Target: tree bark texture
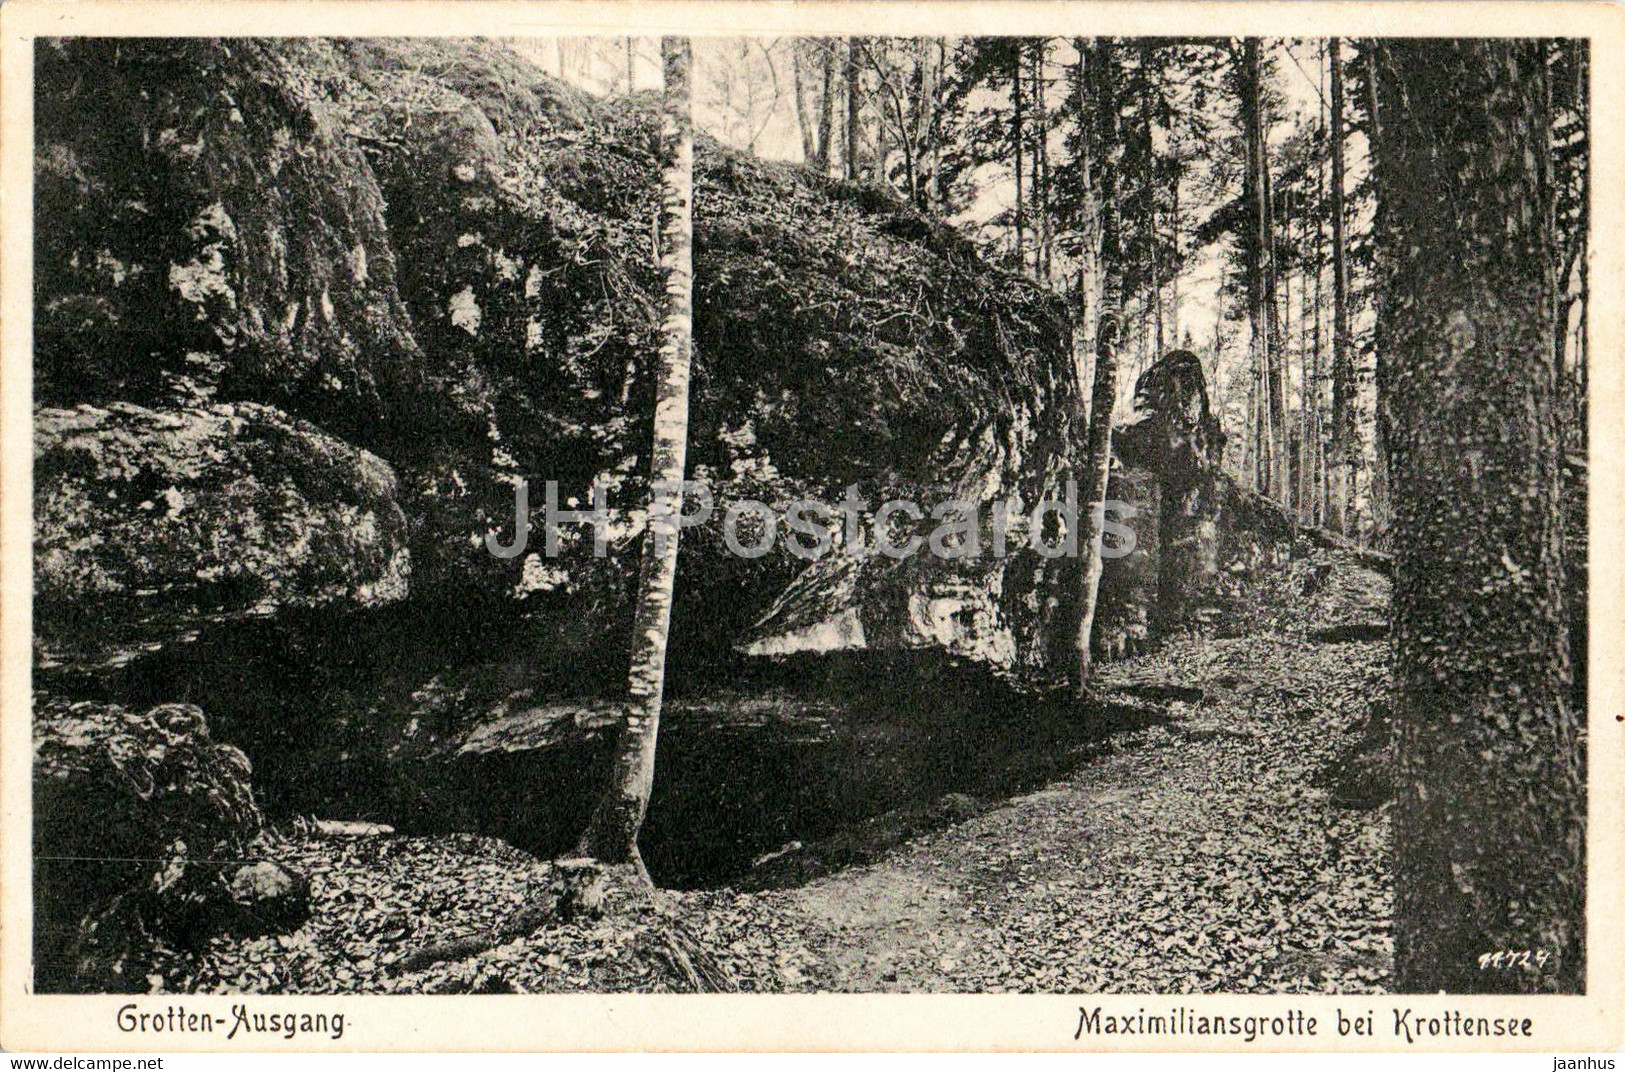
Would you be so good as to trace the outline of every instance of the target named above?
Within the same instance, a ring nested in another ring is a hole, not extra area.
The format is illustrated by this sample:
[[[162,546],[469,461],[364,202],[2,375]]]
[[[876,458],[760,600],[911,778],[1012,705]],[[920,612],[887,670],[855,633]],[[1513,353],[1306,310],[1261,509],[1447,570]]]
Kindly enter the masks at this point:
[[[1382,41],[1371,60],[1382,126],[1374,143],[1382,301],[1378,327],[1380,421],[1387,446],[1395,520],[1393,622],[1396,680],[1395,938],[1397,984],[1402,991],[1576,992],[1584,988],[1585,794],[1584,718],[1571,699],[1556,399],[1557,377],[1552,344],[1555,276],[1550,141],[1542,107],[1547,74],[1539,41],[1483,40]],[[1511,967],[1481,967],[1481,956],[1532,949],[1536,957]]]

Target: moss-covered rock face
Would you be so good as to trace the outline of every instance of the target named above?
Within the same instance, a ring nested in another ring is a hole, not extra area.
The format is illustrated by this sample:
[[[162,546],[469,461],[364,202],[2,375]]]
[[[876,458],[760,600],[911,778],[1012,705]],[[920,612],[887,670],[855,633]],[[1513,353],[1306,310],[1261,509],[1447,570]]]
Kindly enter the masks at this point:
[[[36,370],[41,431],[38,563],[42,630],[66,650],[123,643],[116,620],[208,594],[220,612],[399,600],[517,610],[542,679],[563,691],[613,684],[626,631],[641,535],[659,290],[652,254],[658,213],[651,99],[592,100],[489,41],[49,41],[38,46],[39,133]],[[982,558],[803,562],[782,550],[749,560],[726,552],[718,522],[685,534],[674,626],[676,668],[729,660],[740,650],[769,655],[837,649],[936,649],[1036,681],[1065,671],[1076,564],[1023,551],[991,556],[993,504],[1058,500],[1076,448],[1076,376],[1064,308],[1029,280],[987,267],[959,234],[881,193],[702,142],[696,159],[695,345],[689,475],[711,488],[718,520],[738,500],[840,502],[848,486],[873,509],[889,499],[972,503],[979,515]],[[1199,361],[1147,376],[1143,408],[1181,417],[1122,438],[1124,464],[1177,481],[1177,507],[1197,525],[1222,512]],[[539,514],[544,481],[558,481],[561,505],[583,506],[591,483],[607,487],[612,521],[608,557],[594,559],[585,526],[565,526],[563,554],[505,559],[487,553],[484,535],[509,529],[521,477]],[[1101,619],[1131,643],[1147,631],[1157,565],[1153,518],[1141,516],[1143,551],[1106,580]],[[1029,542],[1019,517],[1008,535],[1012,549]]]
[[[210,405],[264,405],[359,449],[333,463],[360,467],[336,486],[366,486],[372,458],[394,470],[407,523],[411,594],[429,601],[518,601],[543,661],[622,642],[639,546],[659,290],[652,260],[657,190],[649,100],[597,101],[555,83],[497,44],[458,41],[77,41],[40,44],[36,62],[40,112],[36,394],[47,426],[85,406],[140,405],[149,424],[201,422]],[[1063,307],[1029,281],[988,268],[961,237],[881,193],[702,143],[697,152],[695,339],[690,475],[712,487],[718,518],[737,499],[838,501],[849,484],[870,501],[1051,497],[1068,461],[1075,382]],[[65,477],[41,487],[41,585],[64,610],[107,591],[173,591],[181,575],[249,577],[259,610],[321,602],[342,591],[356,604],[400,595],[391,525],[353,547],[355,576],[335,576],[315,558],[255,565],[255,538],[224,525],[217,548],[183,546],[210,526],[200,511],[183,537],[150,494],[91,513]],[[871,618],[914,619],[921,642],[1011,667],[1042,662],[1043,568],[929,563],[857,592]],[[783,551],[753,560],[727,554],[717,524],[686,534],[674,630],[676,663],[724,659],[805,566]],[[607,486],[613,521],[609,557],[595,561],[583,527],[567,528],[565,557],[499,560],[484,550],[484,534],[509,527],[517,478],[560,482],[561,498],[583,500],[593,481]],[[90,543],[149,500],[166,523],[142,538],[162,555],[113,553]],[[282,486],[279,460],[261,452],[260,484]],[[301,490],[287,511],[306,520],[321,500]],[[284,521],[264,502],[258,516],[268,532]],[[161,446],[142,432],[124,454]]]
[[[241,403],[156,410],[121,401],[102,406],[40,407],[35,416],[35,580],[37,648],[45,665],[64,658],[95,662],[100,654],[166,638],[179,614],[262,613],[286,606],[377,605],[405,598],[410,570],[404,514],[396,503],[396,475],[380,458],[265,405]]]
[[[335,122],[303,45],[251,41],[79,39],[36,46],[37,93],[52,106],[40,110],[36,164],[36,398],[43,403],[249,398],[282,407],[369,447],[383,443],[382,424],[421,395],[421,359],[399,291],[381,194],[355,143]]]

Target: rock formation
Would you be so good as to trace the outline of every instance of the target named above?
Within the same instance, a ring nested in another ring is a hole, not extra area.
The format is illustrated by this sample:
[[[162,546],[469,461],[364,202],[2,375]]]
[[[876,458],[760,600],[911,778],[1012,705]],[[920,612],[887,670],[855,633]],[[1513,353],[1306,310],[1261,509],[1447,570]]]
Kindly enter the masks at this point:
[[[267,898],[299,917],[298,876],[201,868],[201,854],[239,850],[259,815],[245,785],[248,754],[267,805],[283,814],[365,789],[348,814],[413,829],[465,827],[492,809],[493,766],[528,748],[551,755],[531,780],[552,810],[534,829],[578,827],[563,781],[588,777],[610,699],[622,685],[643,509],[658,288],[652,258],[657,192],[650,99],[597,100],[555,82],[495,42],[402,40],[68,40],[39,43],[35,234],[36,806],[41,842],[64,854],[94,829],[75,817],[105,789],[116,829],[82,851],[156,861],[153,867],[88,878],[42,868],[43,933],[71,943],[91,909],[137,888],[151,929],[245,898]],[[929,691],[935,666],[969,667],[1017,690],[1048,685],[1064,665],[1077,560],[1047,557],[1028,545],[1034,508],[1063,499],[1081,441],[1067,306],[1032,280],[988,265],[961,234],[877,189],[758,159],[702,139],[697,151],[690,477],[711,489],[715,522],[684,534],[672,636],[672,681],[732,680],[744,664],[825,657],[849,678]],[[1174,354],[1141,378],[1142,421],[1122,431],[1113,493],[1139,508],[1136,552],[1114,564],[1103,587],[1101,646],[1119,651],[1192,619],[1236,573],[1279,552],[1292,527],[1221,475],[1199,362]],[[839,504],[849,492],[866,501],[865,532],[886,500],[971,506],[984,555],[801,559],[782,548],[799,535],[777,521],[774,553],[745,558],[726,550],[720,519],[738,502]],[[198,756],[198,800],[125,793],[129,757],[158,754]],[[551,480],[561,509],[584,509],[595,484],[608,494],[607,556],[594,557],[587,525],[564,525],[559,557],[544,554],[540,512]],[[487,534],[509,536],[519,480],[529,480],[535,527],[526,554],[502,559],[486,551]],[[799,735],[805,727],[775,702],[756,728]],[[1005,556],[993,556],[995,502],[1012,506]],[[42,980],[61,984],[75,968],[42,964]],[[171,832],[170,806],[203,825]],[[1037,523],[1049,541],[1063,537],[1052,511]],[[502,726],[502,748],[471,748]]]

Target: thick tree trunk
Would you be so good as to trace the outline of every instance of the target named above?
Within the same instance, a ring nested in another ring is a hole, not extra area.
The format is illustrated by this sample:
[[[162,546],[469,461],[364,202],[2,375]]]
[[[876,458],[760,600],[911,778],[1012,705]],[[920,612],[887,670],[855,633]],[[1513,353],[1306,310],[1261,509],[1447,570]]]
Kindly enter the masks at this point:
[[[1032,169],[1031,201],[1033,208],[1035,239],[1035,274],[1046,282],[1049,278],[1051,237],[1050,232],[1047,147],[1049,123],[1043,77],[1043,68],[1048,39],[1038,38],[1033,41],[1029,82],[1032,98],[1033,124],[1035,133]]]
[[[1189,349],[1189,343],[1181,340],[1181,319],[1180,262],[1182,251],[1182,223],[1180,203],[1180,188],[1184,166],[1179,149],[1171,144],[1175,167],[1171,168],[1169,192],[1169,228],[1170,248],[1173,255],[1173,267],[1169,274],[1169,290],[1168,313],[1170,320],[1170,336],[1175,347]]]
[[[883,90],[877,89],[875,108],[874,135],[874,149],[869,173],[871,181],[890,190],[887,159],[891,148],[889,127],[884,114],[885,106]],[[871,43],[868,51],[873,51],[874,47]],[[877,83],[881,77],[877,74]]]
[[[1138,104],[1144,159],[1143,189],[1146,235],[1146,314],[1148,329],[1146,333],[1146,367],[1163,357],[1166,342],[1162,295],[1163,279],[1158,211],[1159,199],[1156,177],[1157,155],[1154,133],[1153,104],[1156,89],[1152,80],[1156,62],[1156,45],[1143,41],[1139,47],[1137,78],[1142,99]]]
[[[1282,328],[1279,289],[1282,281],[1276,251],[1276,227],[1272,178],[1269,163],[1268,131],[1262,107],[1262,65],[1255,44],[1254,65],[1254,85],[1259,105],[1255,112],[1259,123],[1257,135],[1258,171],[1261,182],[1260,219],[1260,243],[1264,281],[1265,316],[1267,325],[1265,349],[1268,407],[1272,441],[1276,455],[1271,467],[1271,496],[1281,505],[1290,505],[1290,439],[1287,400],[1286,356],[1284,352],[1285,333]]]
[[[1298,465],[1295,486],[1295,498],[1302,523],[1313,525],[1315,521],[1313,514],[1313,442],[1312,437],[1313,381],[1311,335],[1311,322],[1314,312],[1310,305],[1311,280],[1306,274],[1300,273],[1299,286],[1298,334],[1300,387],[1297,429],[1298,449]],[[1306,244],[1308,223],[1305,219],[1300,228],[1300,242]]]
[[[1267,423],[1263,418],[1263,374],[1260,352],[1256,343],[1249,348],[1251,361],[1248,397],[1248,469],[1249,487],[1261,493],[1266,490],[1267,458]]]
[[[1283,488],[1284,418],[1278,371],[1278,345],[1275,289],[1276,279],[1272,266],[1273,233],[1267,158],[1267,140],[1263,122],[1259,41],[1255,38],[1245,38],[1240,58],[1241,116],[1244,129],[1246,160],[1244,175],[1245,199],[1249,214],[1249,228],[1245,245],[1250,343],[1257,387],[1256,470],[1258,490],[1280,501]]]
[[[1395,936],[1397,985],[1403,991],[1577,992],[1584,988],[1585,776],[1582,714],[1571,705],[1558,438],[1553,411],[1558,373],[1553,364],[1554,272],[1550,146],[1541,106],[1547,73],[1535,40],[1383,41],[1373,63],[1382,122],[1374,147],[1382,296],[1379,324],[1379,389],[1395,513],[1393,638],[1396,666]],[[1530,959],[1482,966],[1486,953],[1532,950]]]
[[[818,146],[815,126],[807,108],[805,83],[803,68],[802,42],[798,40],[792,44],[791,52],[794,102],[804,161],[810,165],[816,166],[818,155]]]
[[[916,90],[913,100],[911,134],[915,204],[923,210],[933,210],[937,202],[933,161],[936,122],[938,73],[934,61],[935,42],[924,38],[917,40],[915,48]]]
[[[1375,421],[1373,437],[1374,463],[1370,470],[1369,505],[1365,519],[1354,516],[1352,504],[1345,524],[1352,534],[1367,533],[1365,542],[1385,547],[1393,513],[1388,489],[1390,468],[1388,450],[1382,420]],[[1369,124],[1368,140],[1374,145],[1381,142],[1383,128],[1380,105],[1376,92],[1376,41],[1368,38],[1360,50],[1361,60],[1365,68]],[[1374,249],[1375,275],[1381,278],[1383,249],[1378,244]],[[1350,487],[1350,504],[1357,499],[1357,489]],[[1380,354],[1376,361],[1380,365]]]
[[[936,50],[931,91],[931,109],[929,135],[931,169],[928,191],[933,207],[942,205],[944,194],[941,183],[943,138],[941,129],[942,93],[943,76],[947,66],[947,43],[939,37],[935,44]]]
[[[676,565],[688,423],[688,402],[692,347],[692,216],[693,156],[691,54],[688,38],[663,38],[664,94],[660,144],[662,193],[660,271],[666,297],[657,377],[650,474],[651,500],[649,522],[644,541],[629,674],[629,697],[610,783],[579,846],[582,854],[607,864],[633,863],[645,876],[636,844],[652,790]]]
[[[1261,417],[1265,424],[1263,450],[1265,493],[1285,506],[1290,502],[1290,437],[1287,411],[1285,362],[1278,290],[1281,282],[1276,258],[1274,204],[1269,158],[1268,134],[1263,97],[1263,61],[1260,39],[1247,37],[1243,42],[1243,111],[1249,157],[1250,201],[1254,231],[1251,237],[1256,261],[1254,268],[1256,292],[1250,290],[1250,310],[1260,325],[1255,328],[1262,381]]]
[[[1310,467],[1308,483],[1310,497],[1309,510],[1311,523],[1320,528],[1325,522],[1325,488],[1324,397],[1321,386],[1324,375],[1323,341],[1324,297],[1323,288],[1326,263],[1326,228],[1323,220],[1318,218],[1314,222],[1315,231],[1313,259],[1314,274],[1311,334],[1307,347],[1309,356],[1308,393],[1309,405],[1306,425],[1310,447]],[[1316,171],[1316,205],[1326,205],[1327,171],[1322,160]],[[1325,116],[1320,116],[1323,133]]]

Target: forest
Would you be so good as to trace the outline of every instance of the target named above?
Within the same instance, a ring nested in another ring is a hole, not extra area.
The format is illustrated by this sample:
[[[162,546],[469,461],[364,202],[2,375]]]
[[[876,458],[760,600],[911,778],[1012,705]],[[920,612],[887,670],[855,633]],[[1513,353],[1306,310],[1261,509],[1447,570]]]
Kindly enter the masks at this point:
[[[35,49],[33,870],[35,987],[42,992],[373,993],[924,991],[1067,993],[1585,992],[1589,50],[1583,39],[989,37],[569,38],[41,39]]]

